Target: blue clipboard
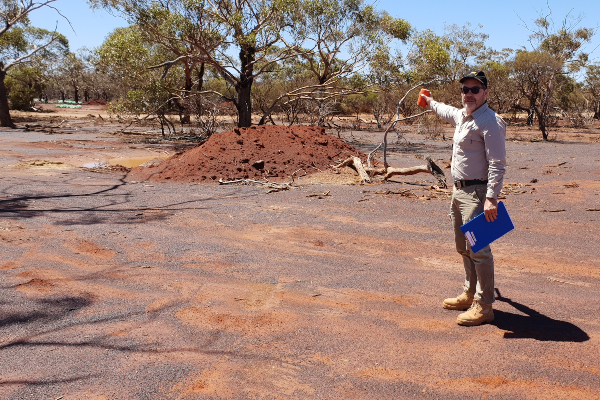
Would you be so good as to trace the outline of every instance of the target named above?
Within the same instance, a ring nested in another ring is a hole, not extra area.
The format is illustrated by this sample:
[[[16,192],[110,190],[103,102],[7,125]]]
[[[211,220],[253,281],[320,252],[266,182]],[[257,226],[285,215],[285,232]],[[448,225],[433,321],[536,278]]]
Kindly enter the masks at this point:
[[[488,222],[485,217],[484,213],[482,213],[460,227],[467,240],[470,245],[473,252],[477,252],[490,244],[515,228],[503,202],[498,202],[498,214],[497,219],[493,222]]]

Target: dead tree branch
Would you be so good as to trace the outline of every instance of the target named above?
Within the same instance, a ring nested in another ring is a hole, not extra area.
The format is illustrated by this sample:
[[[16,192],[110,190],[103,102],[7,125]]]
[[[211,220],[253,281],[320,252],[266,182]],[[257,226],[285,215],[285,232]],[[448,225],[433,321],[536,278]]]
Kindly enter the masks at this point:
[[[248,185],[260,185],[271,189],[266,193],[272,193],[290,189],[293,188],[297,188],[297,186],[294,186],[294,176],[299,172],[304,170],[301,168],[293,173],[291,177],[293,181],[281,183],[271,182],[267,180],[239,179],[229,180],[231,181],[224,181],[222,178],[217,182],[221,185],[237,184]]]
[[[419,117],[427,113],[431,112],[431,110],[425,111],[419,114],[407,117],[400,119],[400,110],[402,105],[406,99],[409,94],[416,89],[422,86],[426,86],[436,81],[437,80],[431,80],[431,81],[419,84],[415,86],[408,90],[402,99],[398,102],[397,109],[396,119],[389,125],[384,134],[384,150],[384,168],[388,168],[387,159],[387,136],[389,132],[393,129],[398,122],[404,121],[410,119]]]
[[[355,170],[359,174],[362,183],[370,183],[371,179],[365,168],[362,163],[359,157],[352,156],[336,166],[334,166],[334,169],[337,169],[348,166]]]
[[[373,154],[384,144],[382,143],[380,143],[376,148],[369,153],[367,160],[367,164],[370,169],[372,167],[371,162]]]
[[[371,177],[376,176],[383,176],[383,181],[387,180],[393,176],[400,175],[412,175],[420,173],[425,173],[432,174],[438,180],[440,187],[447,188],[444,174],[440,167],[429,157],[426,157],[427,163],[426,165],[404,168],[385,167],[379,168],[374,168],[369,165],[365,167],[359,157],[353,156],[333,167],[337,169],[344,167],[350,167],[358,173],[361,179],[361,183],[372,183]]]

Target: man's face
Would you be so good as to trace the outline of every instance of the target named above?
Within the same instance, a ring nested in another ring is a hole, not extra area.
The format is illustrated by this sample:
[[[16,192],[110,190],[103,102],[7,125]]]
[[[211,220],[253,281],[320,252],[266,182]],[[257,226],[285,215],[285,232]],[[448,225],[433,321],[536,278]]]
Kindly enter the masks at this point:
[[[481,89],[483,85],[478,80],[474,79],[468,79],[463,82],[462,87],[480,87],[479,93],[475,94],[471,91],[465,95],[461,90],[462,103],[465,108],[468,116],[476,110],[486,102],[489,91],[489,89]]]

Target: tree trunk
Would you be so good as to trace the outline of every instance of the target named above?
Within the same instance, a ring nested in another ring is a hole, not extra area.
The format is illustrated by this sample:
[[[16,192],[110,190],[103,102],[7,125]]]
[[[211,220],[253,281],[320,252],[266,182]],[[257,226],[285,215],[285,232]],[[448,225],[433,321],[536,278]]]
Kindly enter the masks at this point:
[[[237,103],[238,119],[238,127],[250,127],[252,123],[251,91],[253,82],[253,64],[255,57],[255,48],[250,45],[243,45],[240,51],[240,61],[241,68],[239,81],[236,86],[236,90],[238,97]]]
[[[0,126],[5,127],[15,128],[15,126],[11,119],[10,114],[8,100],[8,94],[5,85],[4,81],[6,76],[6,72],[0,69]]]
[[[192,77],[191,75],[193,66],[191,66],[186,63],[184,67],[185,69],[185,76],[184,97],[191,95],[191,91],[193,86]],[[177,106],[182,114],[180,117],[182,128],[184,124],[190,124],[191,120],[191,115],[186,109],[185,104],[181,102],[177,102]]]
[[[202,91],[204,79],[205,69],[205,63],[201,63],[200,68],[198,74],[198,91]]]
[[[593,119],[600,119],[600,102],[598,102],[597,104],[596,102],[595,108],[594,115]]]
[[[544,119],[540,119],[539,126],[539,128],[542,133],[543,140],[546,141],[548,140],[548,134],[547,129],[546,122]]]
[[[74,99],[75,103],[79,103],[79,87],[76,85],[74,85]]]
[[[534,118],[534,111],[533,107],[529,109],[528,115],[526,123],[527,126],[533,126]]]
[[[271,115],[267,112],[268,113],[263,113],[263,115],[260,120],[258,124],[260,126],[265,125],[267,120],[270,116]]]
[[[548,123],[550,119],[550,115],[551,111],[550,104],[553,92],[554,86],[554,76],[549,81],[546,94],[542,100],[541,111],[539,117],[539,127],[542,132],[543,140],[546,141],[548,140]]]
[[[543,140],[546,141],[548,140],[548,136],[546,120],[547,116],[543,115],[543,112],[535,108],[535,112],[538,119],[539,127],[539,129],[542,133]]]
[[[237,105],[238,115],[238,127],[249,127],[252,125],[251,114],[251,83],[242,85],[241,83],[236,89],[238,94],[238,101]]]

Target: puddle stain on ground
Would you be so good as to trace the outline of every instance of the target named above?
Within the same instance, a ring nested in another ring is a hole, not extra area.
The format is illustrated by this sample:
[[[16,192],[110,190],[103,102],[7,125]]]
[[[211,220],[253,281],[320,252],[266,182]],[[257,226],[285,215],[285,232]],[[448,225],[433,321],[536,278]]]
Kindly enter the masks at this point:
[[[134,168],[139,166],[143,164],[148,165],[152,164],[153,165],[157,164],[170,157],[171,156],[160,156],[152,155],[154,156],[135,157],[125,158],[127,157],[116,158],[112,158],[105,161],[98,161],[86,163],[82,165],[82,167],[91,169],[112,167],[121,166],[127,168]]]

